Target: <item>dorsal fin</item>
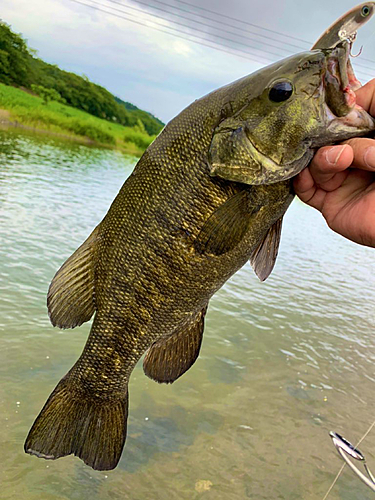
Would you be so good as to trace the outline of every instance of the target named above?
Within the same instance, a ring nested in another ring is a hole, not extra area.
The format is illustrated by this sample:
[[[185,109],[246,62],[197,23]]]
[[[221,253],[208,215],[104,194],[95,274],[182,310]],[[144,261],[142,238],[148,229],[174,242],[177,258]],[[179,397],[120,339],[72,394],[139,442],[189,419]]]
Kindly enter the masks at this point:
[[[265,281],[272,271],[275,264],[278,253],[279,245],[281,236],[282,218],[280,218],[270,227],[266,234],[257,247],[250,258],[250,262],[256,274],[261,281]]]
[[[90,319],[95,310],[95,297],[94,299],[96,254],[97,242],[99,238],[99,227],[98,225],[87,239],[66,261],[55,275],[50,285],[47,298],[47,303],[50,319],[53,325],[62,328],[73,328],[82,324]]]
[[[185,324],[183,329],[174,333],[166,339],[161,339],[157,341],[149,348],[144,359],[143,368],[146,375],[152,379],[160,383],[172,383],[190,368],[196,360],[199,354],[202,340],[204,325],[204,318],[207,308],[207,306],[197,313],[188,325]]]

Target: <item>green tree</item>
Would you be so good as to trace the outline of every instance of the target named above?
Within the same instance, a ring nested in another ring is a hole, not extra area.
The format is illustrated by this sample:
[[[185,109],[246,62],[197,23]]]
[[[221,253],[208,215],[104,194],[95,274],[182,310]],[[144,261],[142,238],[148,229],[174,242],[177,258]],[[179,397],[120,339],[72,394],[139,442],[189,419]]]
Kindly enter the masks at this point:
[[[26,42],[21,36],[13,32],[7,24],[0,20],[0,81],[7,84],[15,84],[27,86],[30,83],[28,74],[30,57]]]
[[[28,49],[26,41],[18,34],[14,33],[6,23],[0,21],[0,81],[8,85],[22,86],[31,89],[43,98],[45,102],[52,100],[63,102],[71,106],[85,111],[95,116],[130,127],[136,127],[139,132],[155,135],[160,131],[164,124],[152,115],[136,107],[117,98],[104,88],[90,81],[87,76],[81,76],[62,70],[56,65],[49,64],[36,57],[35,51]]]
[[[43,98],[44,102],[46,103],[53,100],[54,101],[60,102],[62,103],[66,103],[65,99],[61,97],[61,95],[55,89],[51,88],[46,88],[40,85],[31,84],[31,90],[42,98]]]

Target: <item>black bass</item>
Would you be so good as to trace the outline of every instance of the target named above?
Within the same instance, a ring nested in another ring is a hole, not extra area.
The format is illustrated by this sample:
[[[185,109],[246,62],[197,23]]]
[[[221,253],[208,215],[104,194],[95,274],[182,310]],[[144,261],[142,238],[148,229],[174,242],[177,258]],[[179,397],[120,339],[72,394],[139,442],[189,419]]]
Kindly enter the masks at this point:
[[[117,465],[125,442],[128,411],[128,381],[134,367],[145,351],[144,372],[157,382],[172,383],[192,366],[199,354],[208,302],[215,292],[249,259],[260,279],[265,279],[273,268],[279,245],[282,217],[293,199],[292,178],[306,167],[318,147],[368,133],[375,128],[374,120],[355,103],[351,86],[353,78],[348,72],[349,43],[344,42],[329,50],[314,50],[293,56],[219,89],[196,101],[170,122],[144,154],[123,186],[103,220],[55,275],[48,292],[48,307],[52,323],[61,328],[72,328],[86,322],[95,314],[89,338],[79,359],[53,391],[29,432],[25,445],[25,452],[50,460],[73,453],[96,470],[112,469]]]

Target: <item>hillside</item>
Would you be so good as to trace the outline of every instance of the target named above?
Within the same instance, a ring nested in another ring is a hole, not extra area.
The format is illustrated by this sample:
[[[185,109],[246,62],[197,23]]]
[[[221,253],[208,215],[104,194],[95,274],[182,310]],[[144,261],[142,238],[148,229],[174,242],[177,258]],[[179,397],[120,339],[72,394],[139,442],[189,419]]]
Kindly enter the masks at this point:
[[[85,143],[114,147],[128,153],[140,156],[155,137],[148,135],[140,126],[128,127],[93,116],[86,112],[54,100],[46,100],[17,88],[0,83],[0,125],[3,123],[31,130],[45,132]]]
[[[45,104],[54,101],[80,110],[109,123],[121,125],[128,128],[135,128],[138,134],[145,134],[149,136],[155,136],[165,124],[151,114],[114,96],[107,90],[99,85],[93,83],[87,78],[61,69],[56,65],[49,64],[38,58],[21,35],[13,32],[10,26],[0,20],[0,82],[6,85],[21,88],[39,96]],[[7,109],[1,101],[0,107]]]
[[[147,126],[148,127],[152,127],[151,123],[156,122],[156,127],[159,127],[159,131],[151,133],[156,133],[160,131],[164,127],[164,123],[156,117],[150,113],[142,110],[130,103],[124,101],[117,97],[115,97],[116,102],[123,106],[128,110],[134,113],[134,115],[139,117],[140,119],[145,125],[146,130],[148,130]]]

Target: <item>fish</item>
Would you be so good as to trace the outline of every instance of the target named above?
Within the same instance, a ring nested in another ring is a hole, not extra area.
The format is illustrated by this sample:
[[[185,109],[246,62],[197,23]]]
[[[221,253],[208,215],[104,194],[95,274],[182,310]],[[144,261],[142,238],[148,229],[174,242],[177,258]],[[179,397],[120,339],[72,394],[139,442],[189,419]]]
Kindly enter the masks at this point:
[[[273,269],[278,252],[283,216],[294,197],[292,179],[306,167],[319,147],[369,133],[375,129],[375,120],[355,102],[355,94],[349,90],[354,79],[347,71],[351,43],[343,41],[328,49],[317,49],[291,56],[221,88],[195,101],[171,121],[147,149],[122,187],[104,218],[85,241],[62,266],[53,278],[48,292],[47,303],[52,324],[60,328],[74,328],[94,317],[88,340],[79,359],[56,386],[32,426],[24,446],[26,453],[53,460],[73,453],[96,471],[115,469],[121,456],[126,437],[129,398],[128,383],[133,369],[144,353],[143,368],[146,375],[158,383],[172,383],[189,370],[199,356],[207,309],[210,299],[232,275],[249,261],[260,279],[265,280]]]

